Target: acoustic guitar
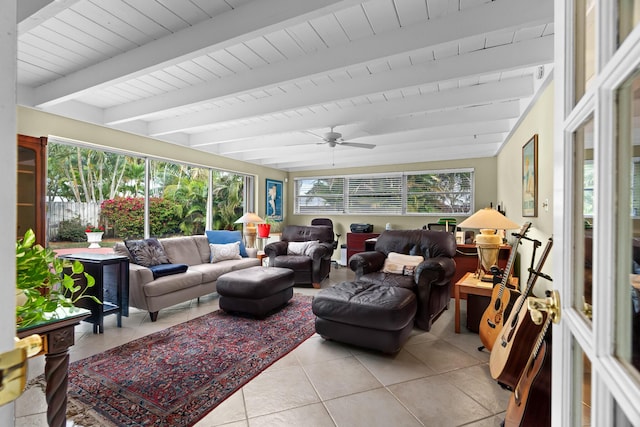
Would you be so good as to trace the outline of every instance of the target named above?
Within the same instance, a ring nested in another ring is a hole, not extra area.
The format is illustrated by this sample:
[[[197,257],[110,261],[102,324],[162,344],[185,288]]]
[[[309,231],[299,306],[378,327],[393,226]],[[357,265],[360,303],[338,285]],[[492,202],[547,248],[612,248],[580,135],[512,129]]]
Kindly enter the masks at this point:
[[[502,278],[500,286],[494,286],[490,303],[482,315],[479,327],[479,336],[484,347],[491,351],[495,341],[503,325],[503,319],[506,314],[505,311],[511,299],[511,291],[506,287],[513,268],[513,264],[517,254],[517,249],[522,239],[526,234],[531,226],[531,222],[526,222],[515,236],[517,236],[517,240],[513,246],[506,266],[502,274]]]
[[[545,342],[545,335],[551,322],[552,316],[545,313],[546,317],[542,330],[539,335],[534,348],[527,362],[520,378],[510,398],[505,416],[504,427],[534,427],[551,425],[551,341]]]
[[[527,297],[534,285],[551,250],[553,241],[550,237],[536,266],[531,272],[526,288],[516,302],[513,310],[498,336],[490,355],[490,370],[492,377],[502,384],[511,389],[515,386],[520,376],[535,342],[536,337],[542,329],[542,325],[536,325],[530,318],[525,302]]]

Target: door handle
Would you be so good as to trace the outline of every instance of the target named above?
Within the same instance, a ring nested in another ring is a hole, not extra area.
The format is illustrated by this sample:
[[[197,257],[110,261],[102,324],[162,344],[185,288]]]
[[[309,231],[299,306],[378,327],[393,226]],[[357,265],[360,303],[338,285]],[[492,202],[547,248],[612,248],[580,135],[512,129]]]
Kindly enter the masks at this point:
[[[16,338],[15,348],[0,355],[0,406],[10,402],[18,398],[23,392],[26,384],[27,372],[27,358],[32,357],[40,353],[42,346],[42,339],[39,335],[35,334],[19,340]]]

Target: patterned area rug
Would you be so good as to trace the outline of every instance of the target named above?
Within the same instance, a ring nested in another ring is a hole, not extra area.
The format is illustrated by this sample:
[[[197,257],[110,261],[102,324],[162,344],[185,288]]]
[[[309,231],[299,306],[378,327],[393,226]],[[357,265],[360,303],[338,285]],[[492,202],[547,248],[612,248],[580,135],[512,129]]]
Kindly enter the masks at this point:
[[[93,411],[118,426],[191,426],[263,370],[299,345],[315,332],[314,319],[311,309],[311,297],[296,294],[285,308],[262,320],[230,315],[220,310],[158,332],[71,364],[69,372],[69,397],[71,402],[75,401],[86,410]]]

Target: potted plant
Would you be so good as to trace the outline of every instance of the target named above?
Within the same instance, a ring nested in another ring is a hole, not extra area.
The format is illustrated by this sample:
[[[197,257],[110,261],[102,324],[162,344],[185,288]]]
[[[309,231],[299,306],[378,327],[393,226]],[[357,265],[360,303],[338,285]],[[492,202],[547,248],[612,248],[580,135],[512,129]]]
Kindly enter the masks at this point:
[[[256,224],[257,226],[257,230],[258,236],[262,238],[266,238],[269,237],[270,233],[271,225],[272,220],[267,216],[265,219],[265,223],[260,223]]]
[[[54,252],[37,244],[34,232],[30,228],[25,234],[24,238],[17,241],[16,246],[16,324],[18,328],[29,326],[42,321],[57,317],[57,309],[73,307],[80,298],[90,297],[98,303],[102,303],[93,296],[85,294],[88,288],[94,286],[96,280],[84,271],[83,265],[78,261],[72,261],[56,257]],[[68,274],[77,275],[82,274],[87,279],[84,288],[76,284],[75,279]]]
[[[104,231],[104,227],[100,226],[96,227],[89,224],[85,230],[87,238],[87,242],[90,243],[89,248],[100,248],[99,242],[101,242]]]

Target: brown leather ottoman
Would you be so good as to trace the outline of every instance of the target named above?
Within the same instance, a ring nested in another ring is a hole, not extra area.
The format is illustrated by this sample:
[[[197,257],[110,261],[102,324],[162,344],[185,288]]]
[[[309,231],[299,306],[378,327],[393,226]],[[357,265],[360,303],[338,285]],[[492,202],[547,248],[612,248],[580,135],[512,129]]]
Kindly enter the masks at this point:
[[[294,274],[293,270],[285,268],[257,266],[227,273],[219,277],[217,281],[217,292],[220,296],[219,303],[220,308],[228,312],[246,313],[259,317],[263,317],[287,303],[293,297]]]
[[[343,282],[332,287],[320,291],[314,298],[312,304],[313,313],[317,316],[315,326],[316,332],[326,339],[331,339],[388,353],[394,353],[399,351],[408,338],[413,327],[415,315],[417,311],[417,302],[415,294],[409,289],[398,287],[393,287],[355,281],[357,282]]]

